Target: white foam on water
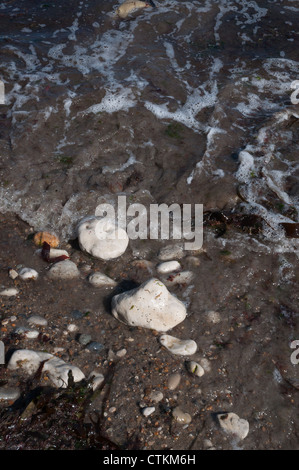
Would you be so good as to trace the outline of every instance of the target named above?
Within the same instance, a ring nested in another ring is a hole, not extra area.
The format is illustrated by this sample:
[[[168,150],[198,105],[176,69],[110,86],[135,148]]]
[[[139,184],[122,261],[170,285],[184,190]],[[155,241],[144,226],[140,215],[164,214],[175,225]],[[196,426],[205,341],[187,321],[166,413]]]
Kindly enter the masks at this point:
[[[136,105],[136,101],[132,95],[132,91],[129,87],[128,89],[120,89],[119,91],[115,92],[106,91],[106,95],[105,96],[100,103],[93,105],[83,112],[85,114],[92,113],[96,114],[102,112],[113,113],[122,110],[128,111],[128,109]]]

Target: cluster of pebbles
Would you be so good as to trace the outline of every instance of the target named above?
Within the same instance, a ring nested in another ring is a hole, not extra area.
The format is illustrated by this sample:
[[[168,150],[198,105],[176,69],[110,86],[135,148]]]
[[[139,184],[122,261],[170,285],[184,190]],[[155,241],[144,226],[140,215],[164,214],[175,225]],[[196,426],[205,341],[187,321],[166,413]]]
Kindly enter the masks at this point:
[[[168,290],[168,284],[189,284],[193,278],[193,271],[183,271],[179,260],[185,256],[182,245],[173,245],[162,247],[158,255],[159,263],[156,267],[157,277],[152,276],[138,287],[113,296],[111,303],[112,316],[118,321],[129,326],[154,330],[159,336],[160,345],[178,358],[182,357],[189,373],[195,377],[201,377],[210,370],[209,362],[204,359],[196,361],[191,358],[199,350],[196,342],[190,338],[178,338],[167,333],[173,328],[184,321],[187,315],[186,305]],[[127,248],[129,241],[125,232],[114,224],[95,217],[87,217],[78,224],[78,242],[82,251],[102,260],[112,260],[122,255]],[[38,370],[46,374],[54,387],[67,388],[71,375],[73,382],[79,382],[86,378],[84,373],[77,367],[52,354],[28,349],[18,349],[11,356],[7,366],[8,370],[16,371],[20,369],[27,374],[32,375]],[[66,250],[58,250],[59,240],[55,235],[40,231],[34,238],[35,245],[41,247],[45,241],[50,245],[50,265],[46,275],[53,280],[66,280],[80,277],[80,272],[76,264],[70,258]],[[249,431],[249,423],[233,413],[219,413],[217,417],[220,427],[226,432],[239,439],[244,439]],[[28,326],[18,327],[14,333],[24,336],[28,339],[34,339],[40,334],[38,327],[47,327],[47,319],[34,314],[28,320]],[[40,275],[31,267],[23,267],[19,270],[10,269],[9,274],[10,279],[19,278],[24,281],[35,281]],[[88,275],[88,279],[92,286],[99,287],[106,286],[115,287],[118,283],[100,271]],[[141,414],[146,418],[156,411],[155,404],[163,399],[163,393],[154,390],[151,395],[151,407],[144,403],[140,403]],[[172,417],[178,424],[189,425],[192,419],[190,414],[185,412],[179,405],[172,410]],[[91,351],[101,350],[102,344],[92,341],[91,335],[81,334],[78,341]],[[18,390],[0,386],[0,400],[15,400],[19,395]],[[89,375],[94,391],[104,382],[104,376],[96,370]],[[182,377],[178,372],[170,375],[168,383],[168,390],[176,390]],[[18,294],[18,289],[7,287],[0,292],[1,296],[11,297]],[[214,323],[221,321],[218,312],[209,312],[209,322]],[[71,324],[67,326],[69,332],[76,331],[76,325]],[[197,256],[189,256],[191,264],[196,265]],[[126,354],[126,350],[122,349],[116,353],[119,358]],[[51,264],[51,259],[64,258]],[[145,259],[134,262],[147,263]],[[43,254],[40,247],[36,254]]]

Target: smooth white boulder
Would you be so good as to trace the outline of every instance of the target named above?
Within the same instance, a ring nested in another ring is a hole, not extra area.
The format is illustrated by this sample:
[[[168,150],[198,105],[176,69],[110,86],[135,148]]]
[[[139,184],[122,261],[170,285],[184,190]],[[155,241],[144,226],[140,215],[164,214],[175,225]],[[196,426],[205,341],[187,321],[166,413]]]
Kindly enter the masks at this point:
[[[31,350],[21,349],[23,350],[18,350],[13,353],[8,364],[8,369],[13,370],[22,369],[30,375],[35,374],[43,361],[44,361],[42,372],[47,372],[52,383],[58,387],[66,388],[68,384],[69,374],[68,376],[70,370],[71,372],[75,383],[86,378],[79,368],[70,364],[65,363],[62,359],[56,357],[51,354]]]
[[[116,258],[122,255],[126,250],[129,242],[129,238],[125,230],[119,228],[114,220],[100,217],[92,217],[87,219],[83,219],[79,224],[77,229],[79,245],[82,251],[84,251],[99,259],[108,260]]]
[[[88,281],[91,282],[89,283],[96,287],[109,286],[113,287],[117,285],[117,283],[112,279],[106,275],[100,272],[95,272],[88,277]]]
[[[168,350],[172,353],[176,355],[182,355],[182,356],[194,354],[197,350],[197,345],[195,341],[191,340],[182,340],[172,336],[168,335],[162,335],[160,338],[160,343]]]
[[[78,278],[80,274],[80,273],[75,263],[69,260],[64,260],[56,263],[52,265],[48,272],[48,276],[52,279],[54,280],[58,280],[62,279],[64,280]]]
[[[186,316],[186,308],[184,304],[169,292],[165,285],[158,279],[153,278],[147,281],[140,286],[127,292],[114,296],[112,300],[112,312],[115,318],[122,322],[131,326],[138,326],[164,332],[174,327],[183,321]]]
[[[229,413],[221,413],[217,415],[218,420],[221,427],[224,431],[233,435],[241,440],[245,439],[248,434],[249,430],[249,425],[248,421],[240,418],[237,414],[231,412]]]

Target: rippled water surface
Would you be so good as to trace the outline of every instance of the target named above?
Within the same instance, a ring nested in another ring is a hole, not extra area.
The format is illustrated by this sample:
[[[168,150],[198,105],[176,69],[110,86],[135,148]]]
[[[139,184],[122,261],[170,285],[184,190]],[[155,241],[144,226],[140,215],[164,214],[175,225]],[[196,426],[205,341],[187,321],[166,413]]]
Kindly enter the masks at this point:
[[[112,1],[65,1],[44,3],[22,0],[1,3],[1,75],[6,87],[6,105],[1,105],[1,185],[0,202],[2,210],[12,210],[36,228],[54,228],[66,237],[72,236],[74,225],[81,216],[93,212],[99,200],[115,201],[118,193],[130,195],[137,201],[146,194],[151,202],[203,203],[206,210],[240,207],[246,212],[252,211],[266,218],[265,236],[278,240],[281,250],[291,249],[282,230],[277,235],[278,223],[298,221],[298,107],[292,103],[292,84],[298,77],[298,7],[295,1],[161,1],[156,2],[156,7],[139,10],[123,20],[114,14],[119,3]]]

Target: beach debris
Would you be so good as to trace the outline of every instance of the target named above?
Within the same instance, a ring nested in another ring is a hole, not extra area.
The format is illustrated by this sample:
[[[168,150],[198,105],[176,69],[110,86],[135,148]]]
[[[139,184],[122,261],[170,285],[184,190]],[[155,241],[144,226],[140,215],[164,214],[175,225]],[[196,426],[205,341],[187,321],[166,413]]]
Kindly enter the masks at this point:
[[[182,355],[182,356],[194,354],[197,350],[197,345],[195,341],[191,340],[182,340],[172,336],[164,334],[160,338],[160,343],[168,350],[172,353],[176,355]]]
[[[221,413],[217,414],[217,418],[220,425],[223,430],[228,433],[241,440],[245,439],[248,434],[249,430],[249,424],[247,420],[242,419],[235,413],[230,412],[228,413]]]
[[[112,312],[115,318],[122,322],[131,326],[138,326],[164,332],[174,327],[183,321],[186,316],[186,308],[184,304],[169,292],[165,285],[158,279],[152,278],[136,288],[113,297],[112,302]]]
[[[50,262],[53,263],[64,260],[69,259],[69,256],[66,250],[59,250],[51,247],[48,242],[43,242],[42,250],[38,250],[38,253],[41,255],[42,259],[50,263]]]
[[[128,17],[131,13],[138,10],[155,6],[153,2],[151,1],[139,1],[127,0],[121,4],[117,9],[116,11],[117,15],[118,16],[122,19],[124,19]]]
[[[129,242],[129,238],[125,230],[121,228],[119,228],[115,221],[111,219],[92,216],[87,219],[86,218],[81,221],[78,226],[78,240],[81,250],[90,254],[96,258],[107,260],[116,258],[122,255],[126,250]]]
[[[42,231],[35,234],[33,240],[36,246],[43,246],[44,241],[45,242],[50,245],[51,248],[57,248],[59,245],[59,238],[54,234],[48,232]]]

